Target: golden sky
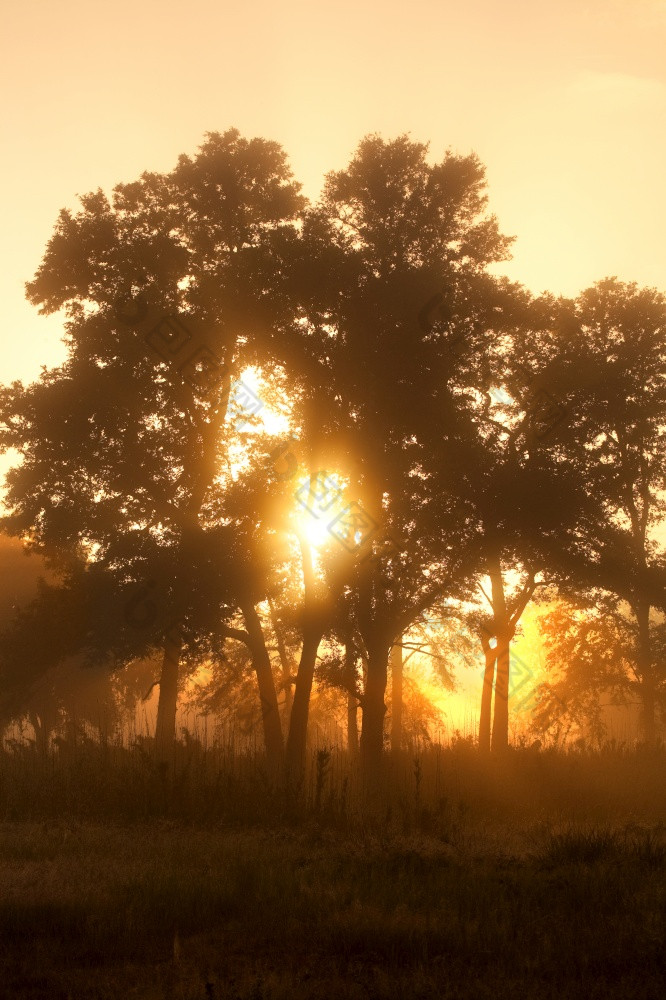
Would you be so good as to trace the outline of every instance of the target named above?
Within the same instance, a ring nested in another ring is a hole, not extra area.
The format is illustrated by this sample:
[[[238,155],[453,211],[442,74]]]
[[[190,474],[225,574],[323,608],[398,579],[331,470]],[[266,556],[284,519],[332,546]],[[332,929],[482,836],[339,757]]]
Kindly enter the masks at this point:
[[[24,282],[34,274],[60,207],[76,205],[76,194],[134,179],[144,170],[168,171],[180,152],[194,153],[205,132],[237,127],[246,136],[260,135],[282,143],[308,196],[317,196],[325,171],[344,167],[364,133],[380,131],[387,139],[403,132],[431,144],[431,156],[439,158],[447,147],[464,154],[474,149],[487,166],[490,201],[504,232],[518,236],[513,261],[502,269],[534,290],[573,294],[609,273],[666,289],[666,202],[666,0],[411,0],[284,0],[247,3],[212,0],[118,0],[114,3],[84,0],[8,0],[4,6],[2,56],[4,154],[0,192],[4,230],[1,271],[3,318],[0,381],[31,378],[63,357],[59,317],[43,318],[24,299]]]

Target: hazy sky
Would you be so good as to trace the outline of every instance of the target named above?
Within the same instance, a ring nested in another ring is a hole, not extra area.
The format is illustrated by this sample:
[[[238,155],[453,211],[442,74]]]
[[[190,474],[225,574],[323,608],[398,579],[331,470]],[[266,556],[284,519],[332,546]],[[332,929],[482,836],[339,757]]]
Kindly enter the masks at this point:
[[[474,149],[487,166],[490,202],[504,232],[518,236],[508,274],[534,289],[572,294],[609,273],[666,289],[666,0],[411,0],[238,2],[153,0],[5,0],[2,31],[3,131],[5,142],[0,190],[5,235],[0,280],[2,284],[3,323],[0,381],[31,378],[63,357],[60,318],[42,318],[24,299],[24,282],[34,275],[60,207],[76,205],[76,194],[134,179],[144,170],[168,171],[180,152],[194,153],[206,132],[236,127],[246,136],[263,136],[281,142],[308,196],[317,196],[325,171],[345,166],[363,134],[379,130],[387,139],[407,130],[415,140],[430,142],[430,156],[439,159],[447,147],[464,154]]]

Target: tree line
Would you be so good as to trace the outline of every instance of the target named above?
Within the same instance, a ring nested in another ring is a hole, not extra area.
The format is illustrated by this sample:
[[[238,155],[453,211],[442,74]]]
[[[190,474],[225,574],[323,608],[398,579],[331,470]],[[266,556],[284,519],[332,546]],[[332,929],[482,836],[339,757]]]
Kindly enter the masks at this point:
[[[67,359],[31,384],[14,383],[0,390],[0,448],[17,450],[21,459],[8,474],[2,530],[42,555],[58,579],[14,615],[0,639],[0,701],[5,718],[20,712],[29,689],[48,668],[76,654],[116,670],[161,650],[155,753],[165,763],[172,757],[179,685],[192,666],[207,661],[224,675],[245,651],[261,706],[263,737],[268,768],[298,786],[304,775],[310,703],[316,671],[347,693],[350,745],[360,712],[359,760],[369,786],[383,777],[387,683],[391,670],[399,693],[403,655],[428,620],[473,634],[485,667],[478,740],[483,752],[508,747],[511,692],[511,645],[530,600],[559,599],[547,620],[550,650],[561,681],[544,687],[533,711],[547,727],[567,691],[594,706],[604,685],[640,702],[643,738],[657,739],[665,705],[664,626],[666,567],[663,556],[666,299],[659,291],[608,278],[572,298],[532,294],[491,269],[509,256],[511,244],[488,209],[484,169],[477,157],[449,153],[433,165],[424,144],[372,135],[363,139],[346,169],[328,174],[318,202],[305,199],[279,144],[230,131],[207,135],[196,156],[181,155],[174,170],[82,196],[80,211],[61,211],[27,298],[45,314],[64,310]],[[261,431],[257,408],[265,404],[289,423],[286,432]],[[325,544],[312,545],[306,517],[329,524]],[[260,402],[242,379],[250,366],[261,373]]]

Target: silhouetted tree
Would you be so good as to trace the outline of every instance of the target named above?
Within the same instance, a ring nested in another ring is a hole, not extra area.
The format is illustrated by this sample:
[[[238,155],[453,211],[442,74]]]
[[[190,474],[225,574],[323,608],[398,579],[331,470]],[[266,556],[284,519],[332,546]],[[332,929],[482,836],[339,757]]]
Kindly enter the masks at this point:
[[[566,432],[559,446],[561,462],[568,463],[583,483],[589,503],[570,529],[554,540],[549,560],[563,594],[586,595],[591,607],[616,607],[632,621],[634,656],[632,667],[642,704],[642,730],[646,740],[655,739],[657,705],[663,706],[666,680],[660,640],[661,616],[666,609],[666,563],[659,531],[664,511],[663,489],[666,464],[666,298],[657,292],[608,278],[589,289],[569,306],[566,329],[566,347],[552,363],[548,375],[552,390],[564,398],[569,414]]]
[[[303,376],[297,411],[308,436],[312,468],[338,468],[351,479],[349,492],[373,522],[406,544],[410,559],[395,555],[350,566],[349,585],[353,588],[357,605],[355,617],[369,666],[363,701],[362,757],[369,772],[377,772],[381,755],[388,654],[396,639],[444,589],[454,592],[460,572],[460,554],[469,544],[471,563],[475,529],[453,492],[434,514],[433,494],[442,483],[435,470],[443,464],[454,479],[471,459],[470,437],[483,447],[478,426],[460,421],[458,411],[472,405],[460,392],[484,378],[481,344],[494,325],[501,325],[501,300],[511,296],[510,286],[484,275],[486,264],[505,258],[510,241],[499,234],[494,218],[486,216],[482,167],[476,158],[448,155],[434,167],[426,164],[426,147],[402,137],[391,143],[370,135],[361,144],[348,169],[328,176],[320,205],[306,216],[303,242],[308,251],[306,272],[312,292],[305,302],[301,355],[294,354]],[[441,323],[431,321],[429,304],[434,292]]]
[[[203,552],[221,489],[218,479],[230,430],[225,425],[231,379],[260,354],[259,340],[269,341],[292,320],[286,294],[280,292],[280,264],[296,236],[295,220],[304,203],[278,144],[259,139],[247,141],[234,129],[222,135],[210,134],[195,159],[183,155],[170,175],[145,174],[135,183],[117,185],[111,203],[101,190],[83,197],[80,213],[62,211],[35,279],[28,286],[29,299],[48,314],[64,307],[69,351],[67,361],[27,388],[16,382],[0,398],[1,447],[18,447],[25,460],[8,475],[10,515],[4,519],[5,531],[30,538],[36,548],[94,546],[94,558],[112,567],[121,562],[130,576],[143,546],[168,548],[172,564],[167,617],[173,626],[165,637],[158,717],[158,752],[167,760],[173,737],[179,660],[183,652],[182,615],[190,596],[179,568],[193,551]],[[276,702],[268,708],[267,747],[278,754],[281,738]]]

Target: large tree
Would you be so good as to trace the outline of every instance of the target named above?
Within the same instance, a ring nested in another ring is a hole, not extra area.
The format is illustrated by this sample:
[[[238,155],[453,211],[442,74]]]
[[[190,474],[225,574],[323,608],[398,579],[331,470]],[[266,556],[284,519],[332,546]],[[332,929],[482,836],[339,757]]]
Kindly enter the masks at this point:
[[[349,480],[349,495],[373,525],[400,540],[403,552],[375,553],[377,559],[362,561],[363,527],[359,526],[359,556],[348,564],[347,585],[354,594],[355,620],[369,664],[363,702],[362,758],[369,774],[380,766],[389,649],[441,592],[456,593],[478,558],[477,527],[454,485],[485,449],[481,425],[474,417],[476,402],[465,395],[466,387],[491,384],[484,344],[503,323],[503,303],[514,294],[509,282],[496,282],[484,272],[488,264],[506,258],[510,240],[499,233],[494,217],[487,215],[483,168],[476,157],[447,155],[433,166],[426,161],[427,147],[401,136],[390,143],[370,135],[361,144],[348,169],[328,175],[321,203],[306,216],[301,284],[311,290],[303,302],[301,337],[293,352],[293,368],[301,373],[297,411],[308,438],[310,470],[336,469]],[[443,478],[453,487],[443,499]]]
[[[173,576],[165,583],[170,605],[165,616],[173,626],[165,637],[158,717],[159,751],[166,760],[174,735],[178,669],[185,639],[182,630],[191,574],[181,572],[182,565],[208,550],[206,535],[217,526],[226,446],[233,427],[225,425],[231,381],[262,354],[260,345],[280,336],[293,320],[282,272],[297,234],[296,220],[304,204],[279,145],[260,139],[246,140],[234,129],[222,135],[210,134],[194,159],[183,155],[171,174],[145,174],[135,183],[117,185],[110,201],[101,190],[83,197],[81,212],[62,211],[28,296],[45,313],[65,309],[68,356],[64,364],[28,387],[18,383],[4,390],[0,401],[1,446],[17,448],[23,460],[8,476],[6,531],[26,538],[44,554],[84,547],[92,559],[139,585],[148,582],[136,574],[146,549],[159,549]],[[276,702],[266,712],[266,738],[279,753],[281,737]],[[252,631],[254,609],[247,603],[248,632]]]

